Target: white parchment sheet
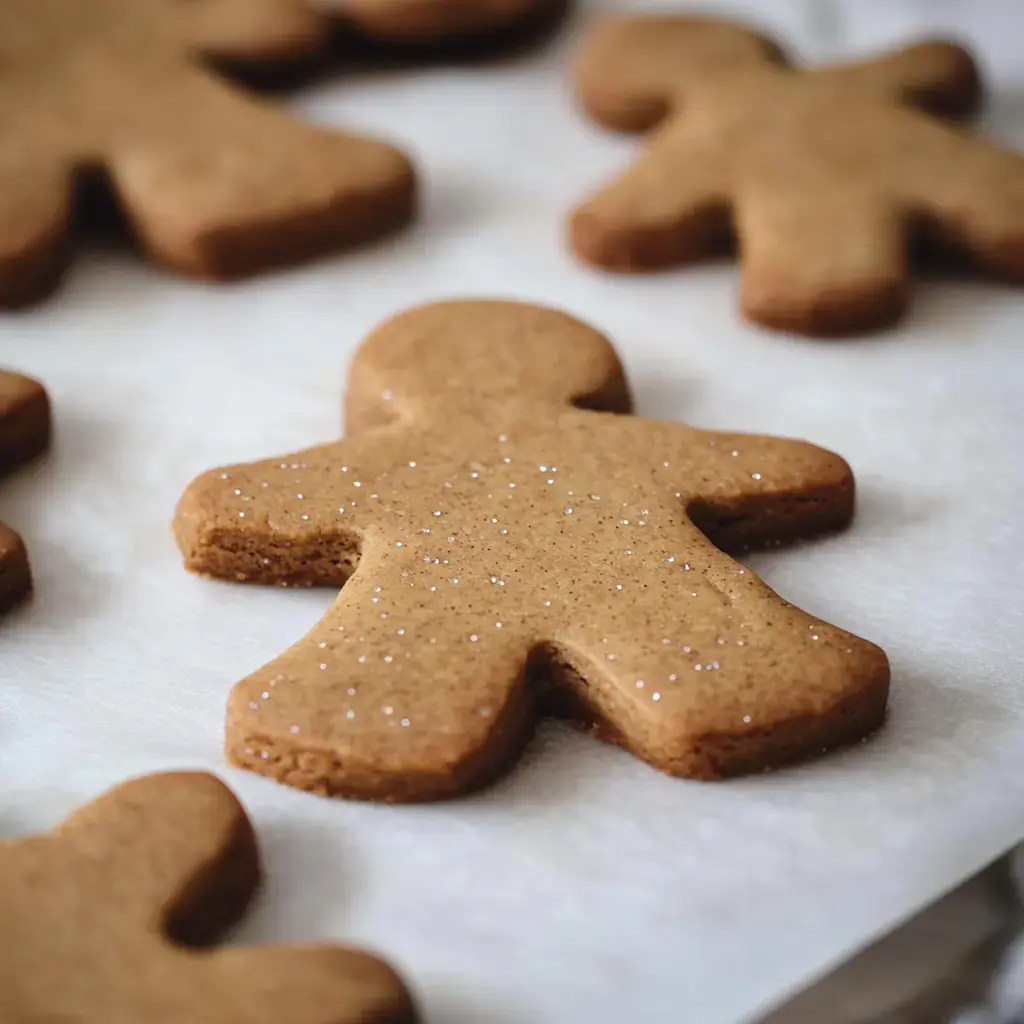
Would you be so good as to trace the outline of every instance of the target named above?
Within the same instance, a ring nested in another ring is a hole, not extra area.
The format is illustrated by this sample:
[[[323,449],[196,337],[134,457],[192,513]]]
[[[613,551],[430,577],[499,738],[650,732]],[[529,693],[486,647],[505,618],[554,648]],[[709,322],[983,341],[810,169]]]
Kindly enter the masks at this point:
[[[231,287],[209,287],[176,278],[117,251],[85,254],[56,298],[24,314],[0,316],[0,364],[40,376],[53,393],[58,440],[48,460],[0,485],[0,516],[25,534],[37,573],[37,600],[0,624],[0,835],[40,829],[126,775],[179,766],[218,771],[245,799],[263,843],[269,885],[237,941],[341,940],[379,948],[407,974],[431,1023],[618,1024],[625,1021],[733,1024],[782,995],[977,867],[1024,834],[1024,600],[1022,596],[1024,293],[985,283],[925,283],[904,327],[866,340],[823,343],[764,333],[740,322],[734,308],[735,269],[727,263],[645,277],[613,278],[575,264],[561,243],[562,217],[573,202],[630,160],[636,143],[587,126],[565,90],[565,65],[586,16],[615,5],[580,0],[582,14],[554,44],[507,63],[331,78],[293,100],[309,118],[389,134],[417,157],[425,179],[423,219],[401,237],[356,254]],[[895,670],[890,722],[878,739],[804,768],[721,785],[668,780],[628,755],[554,725],[543,726],[518,770],[484,794],[454,803],[404,809],[325,801],[225,767],[219,749],[228,686],[306,633],[333,595],[212,583],[183,572],[168,526],[177,497],[193,475],[216,464],[266,457],[337,437],[344,369],[358,341],[380,319],[415,302],[456,295],[494,295],[554,303],[602,327],[620,344],[642,413],[711,427],[802,436],[844,454],[858,474],[861,507],[854,527],[842,536],[749,559],[779,592],[808,610],[884,645]],[[1014,0],[963,3],[883,0],[832,5],[809,1],[717,6],[758,17],[809,58],[861,53],[943,25],[967,33],[983,56],[992,85],[989,134],[1024,146],[1023,7]]]

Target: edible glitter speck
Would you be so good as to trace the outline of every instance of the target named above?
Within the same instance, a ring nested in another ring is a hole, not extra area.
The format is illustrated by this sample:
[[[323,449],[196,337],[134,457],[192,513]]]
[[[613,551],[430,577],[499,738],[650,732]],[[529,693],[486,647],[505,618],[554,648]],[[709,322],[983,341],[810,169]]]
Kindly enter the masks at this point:
[[[660,701],[661,697],[661,696],[660,692],[656,692],[652,694],[652,700],[656,701]]]
[[[747,724],[751,723],[752,719],[753,718],[749,715],[745,715],[744,717],[743,715],[743,722]]]
[[[360,663],[365,663],[367,659],[365,655],[361,655],[356,659]]]
[[[620,591],[624,588],[622,584],[617,584],[615,587],[616,591]]]
[[[390,706],[383,706],[382,710],[384,714],[389,716],[394,713],[394,707]]]
[[[254,710],[258,710],[259,704],[258,706],[258,702],[254,701],[250,701],[249,704],[250,709]]]
[[[383,659],[383,661],[387,664],[391,664],[393,661],[393,656],[389,655],[385,655]]]
[[[346,717],[349,719],[354,719],[355,717],[355,711],[350,709],[346,713]]]
[[[671,564],[671,563],[675,563],[676,559],[675,556],[668,556],[666,559],[667,562]]]
[[[404,727],[409,727],[411,723],[409,718],[403,718],[400,724]]]
[[[294,735],[300,733],[300,728],[297,724],[293,724],[290,728],[290,733]]]
[[[320,663],[320,670],[322,671],[326,671],[328,667],[327,663]]]
[[[756,472],[751,474],[752,478],[756,481],[758,481],[762,479],[762,475],[760,473]]]
[[[566,507],[564,510],[564,514],[567,515],[572,515],[574,510],[570,507]]]
[[[479,638],[477,634],[471,634],[468,639],[472,642],[476,642],[480,639]]]
[[[408,465],[410,468],[414,468],[418,465],[416,461],[409,461]]]
[[[615,659],[615,655],[613,654],[606,654],[606,659],[610,661],[614,661]]]
[[[637,688],[644,688],[645,684],[645,681],[641,679],[638,679],[635,684]]]
[[[355,696],[357,691],[355,687],[349,687],[346,691],[347,694],[351,696]]]
[[[361,487],[361,482],[357,480],[353,482],[353,486],[357,488]]]

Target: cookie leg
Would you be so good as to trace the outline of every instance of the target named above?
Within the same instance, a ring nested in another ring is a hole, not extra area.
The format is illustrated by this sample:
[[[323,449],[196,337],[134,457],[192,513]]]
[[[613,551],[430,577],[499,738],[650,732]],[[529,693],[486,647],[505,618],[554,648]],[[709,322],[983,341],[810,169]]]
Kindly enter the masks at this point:
[[[645,634],[618,632],[587,636],[585,624],[566,632],[559,641],[560,684],[579,700],[570,716],[595,727],[599,735],[625,747],[664,773],[688,778],[717,779],[760,771],[817,756],[821,751],[864,738],[883,723],[890,672],[884,653],[870,643],[813,618],[787,604],[748,571],[743,572],[717,552],[659,588],[644,610]]]
[[[444,583],[446,589],[410,586],[400,572],[414,579],[419,561],[397,554],[372,567],[361,565],[323,619],[301,642],[233,688],[228,702],[225,749],[231,762],[292,786],[321,794],[401,802],[447,799],[492,781],[518,757],[536,715],[525,681],[531,642],[497,605],[490,613],[479,590],[473,594],[474,616],[460,621],[455,602],[470,588],[466,580]]]
[[[793,191],[753,192],[743,195],[737,203],[737,231],[741,256],[741,304],[744,315],[750,320],[777,329],[818,336],[851,334],[885,325],[897,320],[907,304],[909,286],[905,221],[881,197],[844,194],[833,189],[807,187],[804,195]]]
[[[66,240],[72,205],[72,182],[70,169],[57,160],[19,158],[15,164],[0,162],[0,307],[18,307],[42,297],[57,284],[66,266],[67,258]]]
[[[116,193],[141,244],[158,260],[199,278],[230,279],[301,261],[327,251],[366,242],[405,223],[413,213],[414,181],[411,165],[400,152],[384,143],[302,124],[266,104],[214,82],[195,89],[194,109],[204,111],[201,119],[191,110],[182,110],[175,118],[177,133],[170,131],[112,157],[110,170]]]
[[[582,261],[611,270],[627,271],[657,268],[698,259],[720,249],[729,236],[730,210],[720,160],[694,152],[681,161],[671,154],[672,140],[656,142],[640,161],[572,214],[569,227],[571,248]]]

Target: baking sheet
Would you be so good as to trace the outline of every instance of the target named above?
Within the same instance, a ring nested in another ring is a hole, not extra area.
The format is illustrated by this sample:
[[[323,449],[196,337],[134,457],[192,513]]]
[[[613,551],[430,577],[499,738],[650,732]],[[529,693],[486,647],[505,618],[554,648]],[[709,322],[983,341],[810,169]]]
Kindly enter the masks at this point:
[[[341,940],[380,948],[406,973],[431,1023],[546,1024],[653,1021],[729,1024],[747,1018],[1003,850],[1024,833],[1024,598],[1021,594],[1024,298],[1001,286],[966,282],[923,284],[905,327],[868,340],[821,343],[766,334],[741,323],[734,310],[735,271],[727,263],[642,278],[612,278],[575,265],[561,243],[561,217],[573,202],[630,160],[635,143],[586,126],[562,85],[579,20],[553,45],[508,63],[333,77],[293,101],[311,119],[389,133],[416,156],[424,173],[424,217],[409,233],[359,253],[225,289],[179,280],[116,251],[90,251],[51,303],[0,319],[0,364],[38,375],[50,387],[56,411],[57,445],[46,462],[0,485],[0,516],[24,533],[36,568],[37,600],[0,624],[0,835],[45,828],[97,792],[131,774],[173,767],[206,767],[224,776],[247,803],[263,843],[269,885],[236,942]],[[184,574],[167,525],[179,493],[194,474],[216,464],[271,456],[337,436],[344,368],[359,339],[380,319],[409,304],[452,295],[493,295],[554,303],[606,329],[621,347],[642,413],[711,427],[802,436],[843,453],[859,475],[860,515],[846,535],[748,560],[779,592],[811,612],[882,644],[893,661],[891,721],[878,739],[801,769],[714,786],[667,779],[626,754],[547,723],[518,769],[484,794],[447,804],[402,809],[324,801],[227,768],[219,755],[228,686],[302,636],[333,595],[211,583]],[[1024,69],[1017,45],[1024,13],[1015,1],[964,4],[884,1],[832,3],[704,4],[757,18],[811,58],[862,52],[945,23],[974,38],[994,85],[988,133],[1024,146]],[[580,1],[587,13],[629,5]]]

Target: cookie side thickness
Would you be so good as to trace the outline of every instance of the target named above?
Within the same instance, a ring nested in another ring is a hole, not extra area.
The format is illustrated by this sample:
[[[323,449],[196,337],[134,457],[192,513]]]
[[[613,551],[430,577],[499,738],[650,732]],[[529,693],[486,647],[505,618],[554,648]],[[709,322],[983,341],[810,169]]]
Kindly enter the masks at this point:
[[[51,436],[51,416],[49,399],[43,386],[31,378],[0,370],[0,477],[35,458],[48,448]],[[11,529],[0,523],[0,615],[12,609],[32,594],[32,579],[27,552],[21,538]]]
[[[393,42],[426,44],[462,38],[484,38],[554,14],[564,6],[564,0],[310,0],[317,11],[348,20],[373,39]]]

